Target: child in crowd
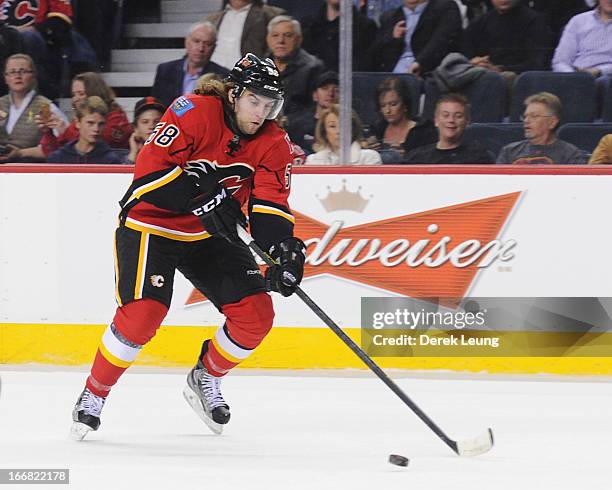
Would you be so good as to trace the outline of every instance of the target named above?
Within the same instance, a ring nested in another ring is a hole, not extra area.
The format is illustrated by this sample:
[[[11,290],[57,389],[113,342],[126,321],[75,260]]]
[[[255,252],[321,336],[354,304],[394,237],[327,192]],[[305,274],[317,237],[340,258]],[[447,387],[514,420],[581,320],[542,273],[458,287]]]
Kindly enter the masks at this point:
[[[165,110],[163,103],[157,99],[151,96],[147,96],[136,103],[134,110],[134,131],[131,136],[129,142],[130,149],[125,163],[129,164],[133,164],[144,143],[152,132],[154,128],[159,122]]]
[[[108,112],[108,106],[99,96],[91,96],[76,104],[76,126],[79,132],[78,139],[65,145],[51,154],[48,158],[48,163],[85,164],[122,164],[122,159],[101,139]]]
[[[78,103],[88,97],[97,96],[103,100],[109,109],[102,138],[111,148],[129,149],[129,139],[133,131],[132,125],[129,121],[125,112],[116,101],[114,92],[106,83],[99,73],[85,72],[74,77],[72,81],[72,104],[74,109]],[[48,157],[52,152],[64,145],[77,139],[79,134],[75,119],[69,124],[52,116],[48,121],[43,121],[39,118],[35,119],[44,132],[40,144],[44,155]]]

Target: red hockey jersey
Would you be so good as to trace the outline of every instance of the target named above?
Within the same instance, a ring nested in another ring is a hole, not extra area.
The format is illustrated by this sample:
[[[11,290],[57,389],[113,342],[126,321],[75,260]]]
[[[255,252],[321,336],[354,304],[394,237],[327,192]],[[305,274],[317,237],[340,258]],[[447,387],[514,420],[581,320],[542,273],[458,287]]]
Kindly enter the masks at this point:
[[[122,218],[127,227],[181,241],[193,241],[209,237],[200,220],[187,209],[189,200],[219,182],[225,186],[241,204],[248,204],[253,236],[265,246],[292,234],[294,219],[287,203],[291,182],[291,170],[295,161],[303,158],[303,153],[274,122],[267,120],[256,135],[239,137],[228,125],[222,100],[215,96],[186,95],[177,99],[166,112],[144,145],[136,160],[133,183],[122,201]],[[266,237],[262,233],[263,228],[267,229]]]
[[[25,27],[34,24],[38,24],[44,21],[50,14],[60,16],[69,23],[72,23],[71,18],[73,13],[70,0],[0,0],[0,20],[13,27]]]

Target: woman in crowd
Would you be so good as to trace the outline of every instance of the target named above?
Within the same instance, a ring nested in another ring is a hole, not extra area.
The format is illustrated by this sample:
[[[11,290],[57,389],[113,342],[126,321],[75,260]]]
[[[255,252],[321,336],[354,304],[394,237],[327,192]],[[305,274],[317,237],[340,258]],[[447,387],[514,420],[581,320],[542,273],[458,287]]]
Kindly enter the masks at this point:
[[[431,144],[437,142],[437,130],[431,121],[418,121],[411,118],[411,97],[410,90],[405,81],[398,77],[391,77],[382,81],[377,88],[376,96],[382,119],[374,131],[379,145],[373,146],[380,152],[384,163],[401,163],[408,152],[420,146]]]
[[[37,117],[47,121],[51,118],[67,123],[67,119],[55,105],[48,99],[37,93],[37,77],[36,68],[31,57],[25,54],[16,54],[7,58],[4,69],[4,77],[9,90],[8,94],[0,98],[0,162],[30,162],[45,161],[45,156],[39,145],[42,134],[41,130],[36,122]]]
[[[130,149],[126,161],[127,164],[133,164],[144,143],[152,132],[154,128],[160,120],[165,110],[163,103],[159,100],[151,96],[147,96],[136,103],[134,110],[134,131],[130,137],[129,142]]]
[[[598,145],[593,152],[588,164],[612,164],[612,134],[608,134],[601,139]]]
[[[73,110],[80,101],[92,96],[99,96],[109,108],[102,139],[112,148],[129,148],[129,141],[133,128],[127,117],[126,113],[116,101],[114,92],[106,83],[100,74],[92,72],[85,72],[74,77],[72,81],[72,100]],[[41,146],[45,156],[67,143],[78,139],[79,132],[74,118],[69,125],[53,117],[45,123],[39,120],[46,129],[41,140]],[[56,130],[59,136],[55,136]]]
[[[309,155],[306,160],[306,164],[328,165],[349,164],[361,165],[364,164],[378,164],[382,163],[380,156],[375,150],[362,148],[363,132],[362,124],[354,110],[352,116],[352,142],[350,156],[350,162],[339,162],[339,155],[340,137],[339,106],[336,104],[323,112],[317,123],[315,134],[315,144],[313,145],[316,153]]]

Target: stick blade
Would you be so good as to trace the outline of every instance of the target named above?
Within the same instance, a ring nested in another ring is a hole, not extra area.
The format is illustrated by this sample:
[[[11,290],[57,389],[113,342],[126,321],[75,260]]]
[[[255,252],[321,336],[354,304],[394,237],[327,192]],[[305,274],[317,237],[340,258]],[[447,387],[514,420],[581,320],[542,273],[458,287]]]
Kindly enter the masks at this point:
[[[485,453],[492,449],[494,442],[493,433],[491,428],[488,428],[487,431],[473,439],[461,441],[457,441],[457,455],[464,457],[474,457]]]

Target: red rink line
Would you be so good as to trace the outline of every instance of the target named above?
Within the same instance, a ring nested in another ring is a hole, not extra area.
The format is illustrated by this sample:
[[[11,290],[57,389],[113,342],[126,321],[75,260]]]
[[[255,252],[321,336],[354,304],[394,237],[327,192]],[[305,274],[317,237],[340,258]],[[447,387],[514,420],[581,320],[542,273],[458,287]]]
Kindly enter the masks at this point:
[[[436,174],[481,175],[486,174],[515,175],[612,175],[612,165],[505,165],[489,164],[487,165],[383,165],[361,166],[298,166],[293,169],[296,174],[375,174],[381,175],[390,174]],[[50,164],[46,165],[34,164],[5,164],[0,166],[0,173],[44,173],[117,174],[132,173],[134,167],[130,165],[74,165]]]

